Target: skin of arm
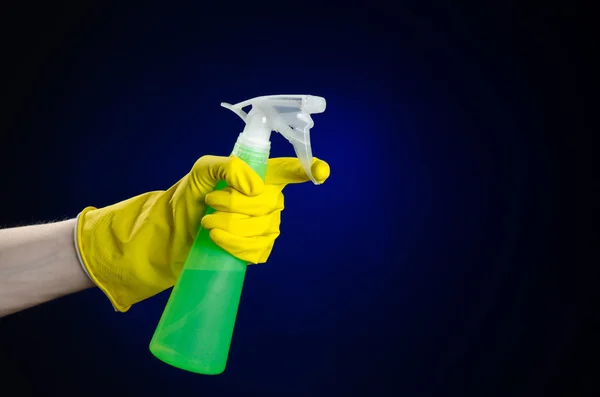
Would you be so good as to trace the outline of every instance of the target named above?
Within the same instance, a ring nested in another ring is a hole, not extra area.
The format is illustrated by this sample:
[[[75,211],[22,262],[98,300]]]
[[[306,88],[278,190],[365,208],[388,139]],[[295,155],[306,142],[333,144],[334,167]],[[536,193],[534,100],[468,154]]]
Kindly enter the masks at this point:
[[[53,223],[3,229],[0,230],[0,318],[8,315],[75,292],[90,288],[95,286],[83,270],[78,259],[74,242],[74,230],[76,223],[75,219]]]

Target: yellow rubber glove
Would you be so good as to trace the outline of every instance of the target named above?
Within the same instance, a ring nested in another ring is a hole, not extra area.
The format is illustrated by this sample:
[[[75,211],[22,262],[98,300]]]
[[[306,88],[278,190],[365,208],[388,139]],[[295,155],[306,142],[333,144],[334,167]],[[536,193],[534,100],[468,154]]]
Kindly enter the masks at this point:
[[[108,297],[117,311],[125,312],[134,304],[157,294],[174,285],[201,223],[203,227],[210,230],[210,236],[216,244],[231,254],[252,264],[265,262],[271,253],[274,242],[279,234],[280,214],[284,207],[283,190],[287,184],[305,182],[309,180],[297,158],[275,158],[269,160],[266,177],[264,182],[246,163],[235,157],[204,156],[197,161],[190,172],[168,190],[146,193],[104,208],[87,207],[78,216],[75,240],[82,266],[93,281]],[[312,167],[313,176],[321,182],[329,177],[329,164],[315,158]],[[221,191],[213,191],[219,180],[225,180],[229,186]],[[203,217],[208,204],[216,210],[213,214]]]

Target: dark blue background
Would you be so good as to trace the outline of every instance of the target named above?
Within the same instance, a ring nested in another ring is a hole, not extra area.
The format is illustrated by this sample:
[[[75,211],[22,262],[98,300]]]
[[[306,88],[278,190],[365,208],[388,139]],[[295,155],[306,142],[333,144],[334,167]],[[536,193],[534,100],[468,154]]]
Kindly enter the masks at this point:
[[[505,2],[490,2],[486,7],[459,2],[381,4],[375,1],[364,4],[251,3],[246,9],[233,3],[123,6],[114,4],[6,7],[3,63],[10,68],[3,78],[10,105],[2,110],[2,202],[0,221],[5,226],[70,218],[87,205],[104,206],[150,190],[166,189],[188,171],[196,159],[205,154],[228,155],[243,124],[238,117],[218,105],[221,101],[235,103],[258,95],[304,93],[324,96],[328,102],[326,113],[314,116],[313,153],[331,164],[331,178],[320,188],[309,184],[287,188],[281,236],[267,265],[250,268],[247,276],[227,370],[219,377],[203,377],[172,368],[151,357],[147,347],[169,293],[165,293],[135,306],[126,314],[116,314],[99,290],[87,290],[0,320],[1,386],[18,388],[19,395],[73,392],[110,395],[297,396],[545,395],[565,388],[574,396],[573,378],[565,373],[576,346],[573,314],[558,267],[564,265],[559,239],[562,201],[558,187],[561,140],[554,135],[556,106],[551,98],[559,91],[576,98],[580,87],[572,71],[578,60],[564,45],[571,34],[562,24],[569,10],[518,6]],[[294,155],[291,146],[274,134],[272,156]],[[573,77],[567,85],[556,77]]]

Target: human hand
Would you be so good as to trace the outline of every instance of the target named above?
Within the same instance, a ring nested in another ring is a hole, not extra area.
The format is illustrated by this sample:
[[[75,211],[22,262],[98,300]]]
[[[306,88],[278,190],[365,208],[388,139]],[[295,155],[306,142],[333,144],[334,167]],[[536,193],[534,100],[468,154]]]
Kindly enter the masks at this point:
[[[203,156],[194,165],[190,172],[168,190],[146,193],[104,208],[87,207],[79,214],[76,239],[81,261],[90,278],[103,290],[117,310],[126,311],[133,304],[150,297],[174,285],[200,226],[210,230],[210,238],[227,252],[250,263],[262,263],[266,261],[279,234],[280,215],[284,207],[283,189],[289,184],[310,181],[297,158],[275,158],[269,160],[265,182],[244,162],[237,157]],[[327,162],[314,158],[312,172],[320,183],[330,175]],[[220,191],[213,191],[221,179],[229,185]],[[215,209],[214,213],[204,216],[208,205]]]

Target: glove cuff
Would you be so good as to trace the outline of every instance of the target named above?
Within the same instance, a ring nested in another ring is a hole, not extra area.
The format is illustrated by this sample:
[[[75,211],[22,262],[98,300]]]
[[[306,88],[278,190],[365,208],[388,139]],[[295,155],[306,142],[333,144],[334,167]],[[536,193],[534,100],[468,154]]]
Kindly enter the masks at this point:
[[[126,306],[118,304],[113,295],[103,285],[94,274],[91,270],[89,264],[89,259],[86,257],[82,248],[82,233],[85,214],[89,212],[98,209],[90,206],[83,209],[78,215],[76,219],[76,226],[74,229],[74,236],[75,250],[81,266],[85,273],[91,280],[105,295],[109,300],[115,311],[126,312],[132,305]]]
[[[97,285],[93,278],[91,276],[87,269],[87,267],[82,259],[82,255],[79,248],[78,238],[79,224],[81,215],[85,212],[90,210],[97,209],[94,207],[87,207],[81,212],[77,215],[76,220],[76,226],[73,233],[75,250],[81,267],[86,274],[92,282]]]

